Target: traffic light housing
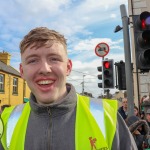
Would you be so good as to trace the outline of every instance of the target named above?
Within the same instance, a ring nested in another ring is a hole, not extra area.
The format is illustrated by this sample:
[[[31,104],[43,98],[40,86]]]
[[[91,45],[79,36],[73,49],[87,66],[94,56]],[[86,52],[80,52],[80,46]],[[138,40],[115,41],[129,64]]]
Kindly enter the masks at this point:
[[[98,79],[101,80],[103,79],[102,69],[103,71],[102,66],[98,66],[100,67],[97,67],[97,70],[102,73],[98,75]],[[98,83],[98,87],[101,88],[103,88],[103,83],[101,82],[102,83]]]
[[[115,63],[115,65],[117,69],[116,68],[117,82],[117,88],[120,90],[126,90],[126,78],[125,67],[125,63],[122,61]]]
[[[103,88],[105,89],[114,88],[114,63],[113,59],[108,59],[110,60],[104,60],[102,61],[103,75]]]
[[[143,72],[148,72],[150,69],[150,12],[145,11],[138,15],[134,15],[133,18],[134,33],[135,45],[135,53],[137,68],[141,70]]]

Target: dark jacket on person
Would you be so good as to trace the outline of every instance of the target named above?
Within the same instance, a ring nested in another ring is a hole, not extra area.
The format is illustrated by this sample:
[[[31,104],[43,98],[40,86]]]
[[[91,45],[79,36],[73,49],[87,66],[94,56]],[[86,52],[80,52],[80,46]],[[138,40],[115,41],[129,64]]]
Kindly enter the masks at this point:
[[[123,109],[123,106],[121,106],[118,110],[118,111],[124,120],[127,118],[127,115]]]
[[[49,105],[50,106],[42,106],[36,102],[36,100],[33,94],[31,94],[30,101],[31,110],[28,122],[27,130],[26,133],[24,149],[27,150],[75,150],[75,127],[76,113],[77,95],[75,90],[73,86],[69,84],[67,84],[68,94],[62,99]],[[134,140],[128,128],[119,113],[117,115],[117,122],[116,131],[112,144],[112,150],[137,150],[137,148]],[[0,150],[3,150],[2,145],[0,145]]]

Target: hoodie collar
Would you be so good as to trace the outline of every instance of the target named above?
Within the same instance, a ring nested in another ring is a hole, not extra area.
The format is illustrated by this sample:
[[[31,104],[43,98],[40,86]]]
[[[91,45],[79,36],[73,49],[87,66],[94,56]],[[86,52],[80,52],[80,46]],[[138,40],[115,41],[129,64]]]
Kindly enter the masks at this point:
[[[70,111],[75,108],[77,99],[77,97],[75,89],[71,84],[66,84],[67,89],[68,93],[64,98],[57,102],[54,102],[52,103],[48,106],[44,106],[40,104],[37,103],[36,100],[35,96],[31,93],[30,97],[30,101],[31,111],[32,111],[37,114],[40,115],[46,115],[50,113],[47,111],[50,111],[51,116],[57,116],[61,114],[68,113],[66,112]]]

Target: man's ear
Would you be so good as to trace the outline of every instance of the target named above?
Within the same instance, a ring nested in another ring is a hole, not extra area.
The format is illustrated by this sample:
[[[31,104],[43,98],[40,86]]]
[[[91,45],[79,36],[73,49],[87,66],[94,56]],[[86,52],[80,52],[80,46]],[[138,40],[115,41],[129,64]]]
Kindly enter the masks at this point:
[[[19,68],[21,77],[24,79],[24,76],[22,64],[21,62]]]
[[[70,74],[72,70],[72,62],[69,58],[68,60],[67,65],[67,70],[66,74],[67,76],[70,75]]]

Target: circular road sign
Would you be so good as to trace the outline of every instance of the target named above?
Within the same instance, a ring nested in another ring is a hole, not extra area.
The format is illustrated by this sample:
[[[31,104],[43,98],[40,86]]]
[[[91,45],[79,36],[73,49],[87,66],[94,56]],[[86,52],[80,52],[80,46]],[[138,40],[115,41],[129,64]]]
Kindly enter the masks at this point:
[[[107,43],[102,42],[102,43],[97,44],[97,46],[95,48],[95,52],[97,56],[102,57],[106,56],[109,52],[109,47]]]

